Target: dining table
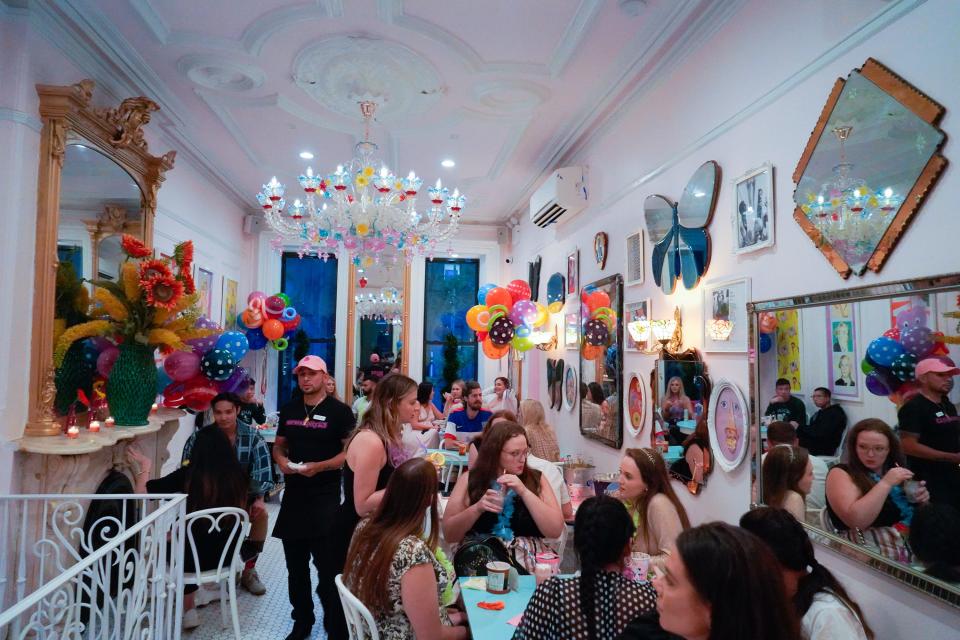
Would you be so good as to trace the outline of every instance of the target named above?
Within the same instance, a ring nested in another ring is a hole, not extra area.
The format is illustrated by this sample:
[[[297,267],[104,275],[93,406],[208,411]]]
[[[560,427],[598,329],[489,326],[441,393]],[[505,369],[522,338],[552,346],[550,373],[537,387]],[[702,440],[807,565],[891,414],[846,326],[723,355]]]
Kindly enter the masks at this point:
[[[459,581],[463,600],[467,615],[472,637],[476,639],[489,640],[511,639],[516,629],[521,615],[525,610],[536,588],[535,576],[530,575],[518,576],[517,590],[502,594],[495,594],[482,590],[466,588],[465,585],[469,578],[460,578]],[[480,602],[502,602],[505,606],[499,610],[484,609],[478,606]]]

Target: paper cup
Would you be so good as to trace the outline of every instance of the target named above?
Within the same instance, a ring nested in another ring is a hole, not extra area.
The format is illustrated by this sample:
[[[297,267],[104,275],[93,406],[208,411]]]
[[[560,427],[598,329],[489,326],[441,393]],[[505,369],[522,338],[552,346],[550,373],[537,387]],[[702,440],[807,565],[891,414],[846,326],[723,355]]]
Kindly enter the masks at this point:
[[[510,570],[510,565],[505,562],[493,561],[487,563],[486,567],[487,571],[486,589],[489,593],[496,594],[503,594],[508,592],[508,577]]]

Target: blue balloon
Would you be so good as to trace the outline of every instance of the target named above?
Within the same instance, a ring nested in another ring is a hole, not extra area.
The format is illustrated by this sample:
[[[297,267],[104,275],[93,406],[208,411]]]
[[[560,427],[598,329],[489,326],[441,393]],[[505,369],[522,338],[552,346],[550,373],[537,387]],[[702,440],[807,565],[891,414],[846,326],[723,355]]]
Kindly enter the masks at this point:
[[[878,365],[884,367],[890,367],[898,356],[905,352],[904,346],[899,342],[887,336],[882,336],[873,340],[869,345],[867,351],[867,356]]]
[[[268,343],[268,341],[260,328],[248,329],[246,335],[248,343],[249,350],[260,350],[266,347]]]
[[[162,394],[164,389],[173,382],[162,366],[157,369],[157,393]]]
[[[765,353],[769,351],[773,346],[773,342],[769,334],[761,333],[759,340],[759,348],[761,353]]]
[[[482,305],[486,304],[485,300],[488,292],[492,289],[497,287],[497,285],[492,283],[488,283],[481,286],[478,290],[478,296],[477,294],[478,303]]]
[[[234,362],[239,362],[246,354],[249,349],[248,337],[239,331],[229,331],[222,334],[218,339],[215,348],[228,351],[233,357]]]

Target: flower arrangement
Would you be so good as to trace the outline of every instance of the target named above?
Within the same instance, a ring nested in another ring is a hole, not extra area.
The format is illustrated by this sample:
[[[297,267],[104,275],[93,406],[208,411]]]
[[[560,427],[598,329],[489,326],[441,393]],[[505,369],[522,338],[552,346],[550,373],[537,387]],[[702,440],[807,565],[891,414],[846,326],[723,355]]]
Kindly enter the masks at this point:
[[[54,354],[54,365],[58,367],[62,364],[66,352],[75,341],[96,336],[108,336],[121,343],[158,347],[164,350],[189,350],[186,340],[205,337],[213,332],[209,329],[195,328],[194,324],[199,316],[198,297],[191,274],[193,247],[191,240],[176,245],[173,258],[154,258],[151,250],[135,237],[124,234],[120,245],[126,257],[121,267],[119,282],[96,280],[93,304],[89,312],[90,320],[73,326],[62,333],[56,343]]]

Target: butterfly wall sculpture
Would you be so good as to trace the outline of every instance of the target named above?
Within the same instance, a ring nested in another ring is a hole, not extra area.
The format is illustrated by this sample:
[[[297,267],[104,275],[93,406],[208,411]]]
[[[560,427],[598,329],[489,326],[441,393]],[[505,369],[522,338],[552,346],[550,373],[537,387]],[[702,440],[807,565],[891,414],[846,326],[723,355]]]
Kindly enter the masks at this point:
[[[709,223],[715,207],[720,181],[720,168],[716,162],[708,161],[698,168],[684,189],[679,202],[674,204],[664,196],[652,195],[645,198],[644,209],[648,233],[654,245],[652,256],[652,267],[655,283],[667,294],[673,293],[677,280],[682,280],[685,289],[693,289],[705,273],[709,264],[710,254],[710,242],[706,227]]]

